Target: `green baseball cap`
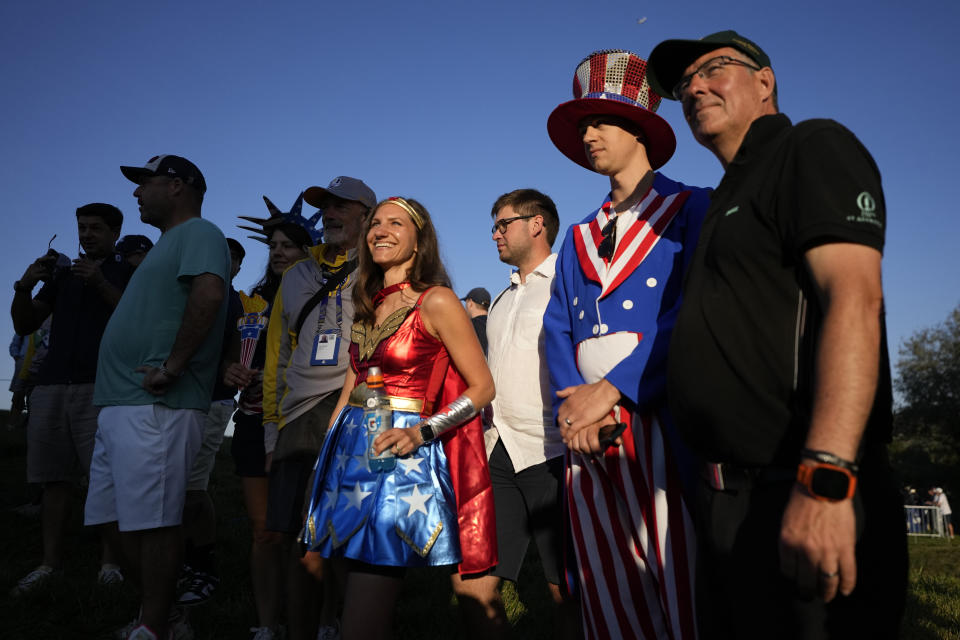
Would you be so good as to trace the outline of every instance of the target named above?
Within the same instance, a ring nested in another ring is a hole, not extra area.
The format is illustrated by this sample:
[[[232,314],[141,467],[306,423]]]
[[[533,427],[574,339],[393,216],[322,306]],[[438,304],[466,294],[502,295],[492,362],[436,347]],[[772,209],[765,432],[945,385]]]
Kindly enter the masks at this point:
[[[757,44],[732,30],[724,30],[704,37],[698,40],[686,40],[678,39],[666,40],[657,45],[648,57],[647,68],[647,78],[650,85],[658,94],[667,99],[673,99],[672,90],[680,80],[685,69],[698,58],[704,54],[723,47],[732,47],[742,52],[761,68],[772,66],[769,57]]]

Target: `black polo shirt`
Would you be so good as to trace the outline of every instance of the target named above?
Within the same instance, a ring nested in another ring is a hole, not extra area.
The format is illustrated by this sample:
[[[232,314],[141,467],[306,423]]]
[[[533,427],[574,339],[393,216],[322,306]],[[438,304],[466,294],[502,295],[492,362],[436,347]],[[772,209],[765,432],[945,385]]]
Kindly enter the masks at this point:
[[[707,460],[748,466],[795,465],[810,419],[816,343],[823,318],[813,286],[802,260],[806,250],[831,242],[852,242],[883,250],[885,209],[879,172],[869,153],[852,133],[836,122],[825,120],[805,121],[793,126],[785,115],[771,115],[755,120],[714,194],[685,284],[684,301],[671,338],[668,378],[671,410],[686,441]],[[890,377],[884,328],[878,391],[864,441],[889,439],[891,419]]]
[[[39,372],[37,385],[93,383],[95,378],[100,341],[113,309],[102,297],[96,287],[90,286],[67,268],[56,269],[53,278],[42,286],[35,299],[49,305],[52,311],[52,317],[48,352]],[[134,270],[119,254],[114,254],[102,261],[101,270],[106,280],[122,292],[125,288]]]

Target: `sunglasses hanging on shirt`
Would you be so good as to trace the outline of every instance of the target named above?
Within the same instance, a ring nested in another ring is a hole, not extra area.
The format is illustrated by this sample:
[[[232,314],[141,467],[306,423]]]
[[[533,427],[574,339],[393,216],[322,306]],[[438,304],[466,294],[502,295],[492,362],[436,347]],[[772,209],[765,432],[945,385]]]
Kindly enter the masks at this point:
[[[600,244],[597,249],[598,256],[609,262],[614,254],[616,239],[616,228],[617,216],[612,216],[601,231],[602,239]]]

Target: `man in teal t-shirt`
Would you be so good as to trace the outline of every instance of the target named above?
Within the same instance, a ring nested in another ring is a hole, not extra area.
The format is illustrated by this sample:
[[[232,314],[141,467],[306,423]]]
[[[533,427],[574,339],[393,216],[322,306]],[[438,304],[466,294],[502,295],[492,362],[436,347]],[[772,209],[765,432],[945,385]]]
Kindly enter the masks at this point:
[[[199,450],[204,422],[218,369],[230,268],[230,257],[225,238],[215,225],[199,217],[206,186],[200,170],[185,158],[167,155],[152,157],[145,167],[120,167],[124,175],[139,186],[134,192],[140,206],[141,220],[159,229],[163,234],[132,277],[105,330],[100,347],[93,403],[101,405],[85,513],[85,525],[104,525],[108,536],[123,547],[130,568],[139,579],[142,592],[141,616],[133,626],[145,637],[167,637],[169,627],[186,622],[170,616],[183,552],[180,529],[188,473]]]

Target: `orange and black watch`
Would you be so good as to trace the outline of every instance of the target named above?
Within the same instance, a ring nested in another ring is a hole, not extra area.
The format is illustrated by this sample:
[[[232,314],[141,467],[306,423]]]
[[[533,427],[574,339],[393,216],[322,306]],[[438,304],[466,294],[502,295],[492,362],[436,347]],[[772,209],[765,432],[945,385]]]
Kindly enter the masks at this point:
[[[801,461],[798,466],[796,481],[803,486],[811,497],[823,501],[836,502],[852,498],[856,490],[858,467],[856,463],[845,460],[827,452],[805,449],[801,453],[802,458],[813,460],[814,462]]]

